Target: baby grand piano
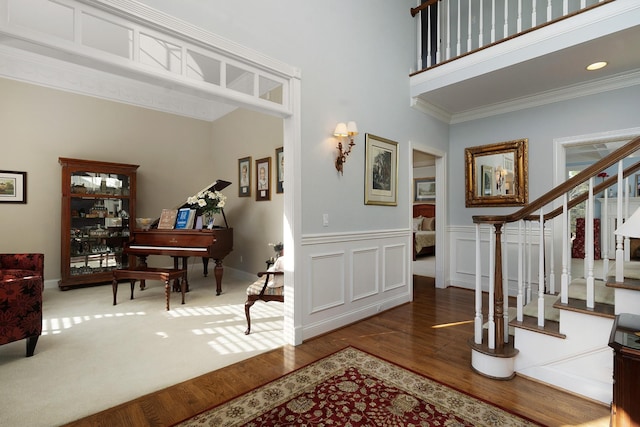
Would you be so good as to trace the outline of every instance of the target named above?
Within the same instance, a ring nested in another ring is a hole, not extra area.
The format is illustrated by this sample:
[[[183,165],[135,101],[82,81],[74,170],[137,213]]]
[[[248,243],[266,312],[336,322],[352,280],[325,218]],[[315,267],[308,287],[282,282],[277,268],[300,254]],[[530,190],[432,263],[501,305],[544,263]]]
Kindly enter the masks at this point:
[[[212,229],[168,229],[156,229],[159,219],[154,222],[149,230],[133,230],[129,242],[125,246],[124,250],[126,254],[137,256],[142,267],[146,267],[146,260],[149,255],[166,255],[174,258],[174,268],[178,268],[178,260],[182,258],[182,268],[186,269],[188,256],[202,257],[205,278],[208,274],[208,263],[210,258],[215,260],[214,274],[216,281],[216,295],[220,295],[222,290],[222,283],[223,269],[222,262],[225,256],[233,250],[233,229],[229,227],[223,210],[224,226],[216,227]],[[230,182],[219,180],[201,190],[220,191],[228,186]],[[176,209],[190,206],[186,203],[179,205]]]

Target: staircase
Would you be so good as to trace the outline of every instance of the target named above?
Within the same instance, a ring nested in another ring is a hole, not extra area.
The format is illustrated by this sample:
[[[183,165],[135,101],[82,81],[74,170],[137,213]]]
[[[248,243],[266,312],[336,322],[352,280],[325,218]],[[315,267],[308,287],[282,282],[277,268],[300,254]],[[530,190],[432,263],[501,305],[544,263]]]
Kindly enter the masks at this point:
[[[640,147],[640,136],[513,214],[501,216],[475,216],[477,258],[481,256],[479,236],[488,229],[490,234],[490,267],[494,274],[486,284],[477,279],[476,290],[475,336],[470,342],[473,368],[481,374],[498,379],[508,379],[516,375],[528,377],[608,405],[612,400],[613,354],[608,342],[615,315],[621,313],[640,314],[640,261],[629,261],[629,239],[616,236],[615,263],[606,258],[595,266],[593,221],[594,197],[599,194],[606,194],[609,187],[628,189],[628,178],[640,169],[640,162],[631,157]],[[585,201],[586,222],[584,265],[572,271],[571,238],[569,223],[570,210]],[[504,227],[518,227],[518,262],[501,261],[506,258],[504,248]],[[598,174],[617,165],[618,173],[596,185],[594,181]],[[588,190],[569,200],[569,194],[581,183],[588,183]],[[631,212],[623,214],[620,202],[616,219],[620,225]],[[482,307],[482,295],[489,292],[489,307]],[[508,270],[517,274],[517,279],[503,280]],[[539,252],[531,251],[530,241],[539,242]],[[517,289],[509,289],[508,282],[517,282]],[[561,285],[556,291],[556,271]],[[537,276],[531,277],[531,270],[537,270]],[[619,197],[630,197],[621,191]]]

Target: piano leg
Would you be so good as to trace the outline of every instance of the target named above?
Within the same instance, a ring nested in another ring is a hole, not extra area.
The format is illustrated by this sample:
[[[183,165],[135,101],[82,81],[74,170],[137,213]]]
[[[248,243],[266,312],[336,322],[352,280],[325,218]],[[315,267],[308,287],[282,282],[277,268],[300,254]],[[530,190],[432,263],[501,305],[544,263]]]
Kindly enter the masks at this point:
[[[140,255],[138,256],[139,262],[139,268],[144,269],[148,268],[147,264],[146,259],[147,261],[147,255]],[[144,279],[140,281],[140,290],[144,290],[146,287],[146,283]]]
[[[202,258],[203,266],[203,273],[204,277],[207,277],[208,275],[208,268],[209,258],[205,257]]]
[[[215,259],[216,265],[214,269],[214,274],[216,281],[216,294],[218,297],[221,293],[222,285],[222,279],[223,273],[222,260],[220,259]],[[203,256],[203,274],[206,278],[208,274],[208,268],[209,258]]]

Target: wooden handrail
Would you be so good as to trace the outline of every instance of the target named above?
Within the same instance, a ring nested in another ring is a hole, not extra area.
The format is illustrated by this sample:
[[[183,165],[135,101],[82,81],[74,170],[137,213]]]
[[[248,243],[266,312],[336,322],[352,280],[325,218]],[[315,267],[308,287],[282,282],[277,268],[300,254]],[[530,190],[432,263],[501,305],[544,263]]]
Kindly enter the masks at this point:
[[[414,8],[410,9],[411,16],[414,17],[420,12],[426,8],[438,2],[440,0],[429,0]]]
[[[640,137],[637,137],[631,141],[604,158],[586,168],[575,176],[567,180],[553,189],[521,209],[511,214],[505,215],[484,215],[472,217],[474,223],[486,223],[493,224],[513,222],[529,218],[530,215],[590,178],[634,153],[640,149]],[[597,189],[601,191],[614,183],[614,177],[613,177],[593,188],[595,193]],[[640,168],[640,164],[635,164],[623,172],[623,176],[626,177]],[[572,200],[572,203],[582,197],[584,197],[581,201],[586,199],[587,195],[583,194]],[[580,202],[575,202],[573,206]]]

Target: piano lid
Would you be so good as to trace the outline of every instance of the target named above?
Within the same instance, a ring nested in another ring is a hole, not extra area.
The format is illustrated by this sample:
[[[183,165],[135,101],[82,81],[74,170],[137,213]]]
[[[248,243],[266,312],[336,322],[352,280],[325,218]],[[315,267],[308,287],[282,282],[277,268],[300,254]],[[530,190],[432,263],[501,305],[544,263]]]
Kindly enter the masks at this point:
[[[208,190],[211,191],[221,191],[232,183],[227,181],[221,180],[216,180],[210,185],[202,189],[201,192]]]

